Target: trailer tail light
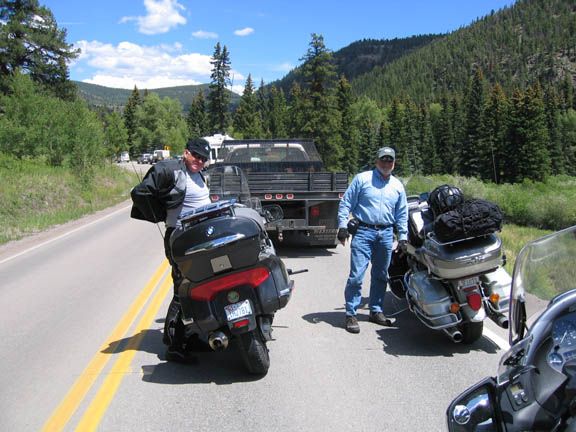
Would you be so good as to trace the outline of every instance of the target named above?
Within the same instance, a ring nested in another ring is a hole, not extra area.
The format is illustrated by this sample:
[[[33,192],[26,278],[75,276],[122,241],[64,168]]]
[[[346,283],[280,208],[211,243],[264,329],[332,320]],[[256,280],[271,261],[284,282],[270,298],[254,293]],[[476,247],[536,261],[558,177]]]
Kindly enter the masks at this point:
[[[319,217],[320,215],[320,207],[318,206],[312,206],[314,207],[310,207],[310,216],[313,217]]]
[[[271,200],[272,198],[272,194],[265,194],[264,197],[266,200]]]
[[[190,288],[189,296],[192,300],[203,301],[211,301],[220,291],[225,291],[231,288],[243,285],[250,285],[253,289],[257,287],[270,277],[270,273],[269,270],[263,267],[257,267],[252,269],[224,276]]]
[[[277,199],[283,199],[283,194],[276,194],[275,197]]]
[[[292,200],[293,198],[294,200],[294,194],[290,193],[286,194],[286,199]]]
[[[220,199],[219,195],[211,195],[210,198],[212,202],[216,202],[220,200]]]

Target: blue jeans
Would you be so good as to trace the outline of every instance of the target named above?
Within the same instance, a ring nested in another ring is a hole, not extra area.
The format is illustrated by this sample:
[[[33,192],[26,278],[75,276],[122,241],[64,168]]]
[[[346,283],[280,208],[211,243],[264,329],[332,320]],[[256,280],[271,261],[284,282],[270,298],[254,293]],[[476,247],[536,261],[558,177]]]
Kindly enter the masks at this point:
[[[357,308],[361,302],[362,283],[369,261],[372,265],[371,272],[369,306],[370,312],[381,312],[388,281],[388,269],[391,257],[393,241],[393,227],[376,230],[371,228],[360,226],[356,234],[351,241],[351,265],[350,272],[345,289],[345,301],[346,315],[355,317]]]

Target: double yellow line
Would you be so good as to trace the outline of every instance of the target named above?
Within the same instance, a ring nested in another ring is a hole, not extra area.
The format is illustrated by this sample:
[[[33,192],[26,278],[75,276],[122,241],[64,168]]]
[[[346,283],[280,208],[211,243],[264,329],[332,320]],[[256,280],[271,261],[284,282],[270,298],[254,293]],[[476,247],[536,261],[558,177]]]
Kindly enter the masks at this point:
[[[168,261],[164,260],[145,287],[133,303],[128,311],[101,347],[48,420],[44,425],[42,430],[51,432],[63,430],[80,405],[113,355],[106,352],[111,346],[124,337],[164,276],[169,266]],[[131,337],[126,348],[118,357],[100,388],[81,418],[76,430],[83,431],[96,430],[106,410],[113,398],[124,376],[123,372],[127,370],[142,340],[144,334],[143,330],[148,329],[158,312],[172,285],[171,277],[165,277],[133,332],[135,336]]]

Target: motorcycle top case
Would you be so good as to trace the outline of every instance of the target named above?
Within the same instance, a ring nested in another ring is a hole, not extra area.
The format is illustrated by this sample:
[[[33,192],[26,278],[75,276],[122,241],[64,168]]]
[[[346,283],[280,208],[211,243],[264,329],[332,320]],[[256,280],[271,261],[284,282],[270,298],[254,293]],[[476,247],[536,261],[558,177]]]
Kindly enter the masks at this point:
[[[435,240],[434,237],[428,237],[425,241],[423,246],[420,250],[422,254],[423,259],[428,267],[430,272],[444,279],[459,279],[493,271],[502,264],[501,251],[501,240],[495,234],[469,239],[462,241],[447,243],[441,243]]]
[[[203,221],[174,231],[171,237],[172,252],[173,258],[184,277],[194,282],[198,282],[212,277],[220,273],[252,266],[258,263],[259,256],[261,249],[262,228],[253,218],[225,215]]]

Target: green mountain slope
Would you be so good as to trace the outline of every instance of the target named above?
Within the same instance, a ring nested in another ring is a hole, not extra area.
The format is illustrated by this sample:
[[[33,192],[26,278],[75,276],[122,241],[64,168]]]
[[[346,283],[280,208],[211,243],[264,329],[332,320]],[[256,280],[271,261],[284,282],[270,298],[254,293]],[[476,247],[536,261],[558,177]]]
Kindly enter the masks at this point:
[[[544,83],[564,80],[566,75],[576,78],[576,3],[572,0],[520,0],[512,6],[491,14],[471,24],[429,44],[387,65],[377,67],[352,81],[353,90],[358,94],[369,95],[383,105],[389,103],[393,98],[405,95],[416,101],[437,100],[443,92],[463,92],[476,67],[480,67],[489,82],[498,82],[507,91],[530,84],[538,80]]]
[[[435,40],[442,38],[445,35],[419,35],[406,38],[397,38],[389,40],[364,39],[353,43],[337,51],[333,52],[333,58],[338,76],[342,74],[350,81],[361,75],[371,71],[376,67],[386,65],[420,48],[429,44]],[[270,84],[283,89],[284,93],[288,94],[294,82],[299,80],[299,76],[301,65],[287,74],[285,77]]]
[[[132,90],[126,89],[111,88],[103,86],[76,81],[72,81],[77,85],[79,96],[88,102],[90,106],[103,107],[111,109],[122,109],[125,105],[129,97]],[[180,101],[183,107],[184,111],[188,110],[192,101],[198,92],[203,92],[205,97],[208,92],[209,84],[201,84],[199,85],[180,86],[147,90],[150,92],[156,93],[161,97],[169,97]],[[232,105],[235,106],[239,100],[239,96],[231,92],[231,97]],[[143,95],[145,90],[140,89],[140,94]]]

